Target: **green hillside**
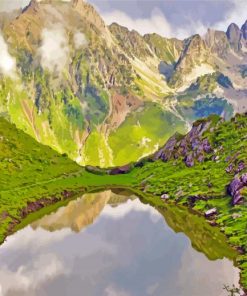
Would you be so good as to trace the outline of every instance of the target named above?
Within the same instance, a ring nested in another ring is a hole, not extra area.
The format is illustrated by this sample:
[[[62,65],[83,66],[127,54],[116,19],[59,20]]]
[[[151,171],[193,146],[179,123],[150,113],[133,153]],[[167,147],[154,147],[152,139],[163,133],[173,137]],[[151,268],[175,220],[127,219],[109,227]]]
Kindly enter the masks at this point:
[[[4,119],[0,117],[0,169],[1,173],[0,180],[0,243],[6,237],[7,233],[12,232],[16,225],[20,223],[22,219],[29,214],[47,206],[67,199],[73,197],[77,194],[105,186],[108,184],[114,185],[115,183],[124,186],[132,182],[130,177],[114,176],[100,176],[91,174],[71,160],[65,154],[61,155],[56,152],[49,147],[36,142],[33,138],[21,131]]]
[[[161,208],[165,201],[171,202],[180,205],[185,205],[204,215],[208,210],[216,209],[216,213],[209,217],[209,223],[213,225],[218,225],[223,233],[227,236],[231,245],[238,249],[240,253],[237,259],[239,265],[242,270],[241,277],[241,282],[246,289],[247,287],[247,171],[247,114],[235,116],[231,121],[223,121],[218,117],[212,116],[207,119],[199,120],[193,124],[191,131],[185,136],[177,134],[168,141],[165,146],[153,155],[138,162],[131,171],[131,174],[139,185],[136,188],[152,196],[147,201]],[[160,199],[163,194],[165,194],[164,200]]]
[[[105,170],[97,168],[82,168],[70,160],[64,155],[59,155],[50,148],[40,144],[5,120],[0,119],[0,151],[1,155],[0,198],[0,217],[1,221],[0,234],[1,241],[10,233],[21,227],[23,218],[34,220],[79,194],[97,189],[110,187],[129,188],[135,192],[146,202],[162,210],[167,202],[186,206],[203,215],[209,210],[215,209],[213,213],[207,217],[209,224],[220,227],[221,231],[228,237],[229,244],[239,251],[237,259],[238,264],[242,270],[241,277],[242,286],[247,287],[247,236],[246,232],[247,226],[247,148],[247,115],[237,115],[230,121],[224,121],[217,116],[213,116],[196,121],[187,135],[176,134],[168,140],[166,144],[152,155],[128,166]]]

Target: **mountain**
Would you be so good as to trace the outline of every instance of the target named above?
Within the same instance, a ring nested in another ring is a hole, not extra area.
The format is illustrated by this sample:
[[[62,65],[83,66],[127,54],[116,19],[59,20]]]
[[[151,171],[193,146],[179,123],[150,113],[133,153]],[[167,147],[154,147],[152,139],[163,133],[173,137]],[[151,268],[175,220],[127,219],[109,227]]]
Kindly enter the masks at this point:
[[[0,84],[0,114],[41,143],[48,145],[59,152],[68,154],[70,158],[82,165],[98,165],[102,167],[121,165],[129,161],[135,161],[157,150],[175,131],[185,132],[195,119],[214,113],[230,118],[236,112],[242,112],[246,110],[247,83],[246,78],[247,51],[246,38],[246,23],[240,28],[231,24],[226,32],[210,30],[205,36],[196,35],[183,40],[165,38],[155,34],[141,35],[115,23],[108,27],[93,6],[82,0],[73,0],[69,2],[41,1],[32,0],[24,10],[10,13],[1,19],[2,37],[8,64],[0,64],[1,73]]]

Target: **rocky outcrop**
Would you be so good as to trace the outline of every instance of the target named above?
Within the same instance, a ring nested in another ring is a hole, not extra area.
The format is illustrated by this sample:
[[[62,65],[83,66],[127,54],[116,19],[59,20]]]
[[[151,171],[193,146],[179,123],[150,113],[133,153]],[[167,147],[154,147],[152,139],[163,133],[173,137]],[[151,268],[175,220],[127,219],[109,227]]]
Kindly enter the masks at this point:
[[[168,140],[164,147],[157,151],[151,158],[152,162],[153,161],[160,159],[164,161],[168,161],[172,159],[176,159],[180,157],[184,159],[185,164],[189,167],[193,167],[196,161],[201,162],[205,159],[205,155],[213,152],[211,145],[208,138],[203,136],[206,131],[210,128],[211,124],[211,120],[202,120],[194,123],[191,130],[187,135],[183,136],[177,133]]]
[[[213,216],[217,215],[217,209],[215,208],[214,208],[207,210],[204,214],[204,216],[207,218],[209,218]]]
[[[239,173],[244,170],[246,166],[243,160],[240,161],[236,163],[231,162],[226,169],[226,172],[230,174],[232,173],[236,174]]]
[[[213,62],[211,58],[210,51],[206,44],[206,42],[202,39],[200,35],[197,34],[189,38],[184,41],[184,48],[182,52],[178,61],[175,66],[174,72],[169,81],[169,84],[172,86],[178,87],[184,84],[189,84],[195,79],[199,76],[206,74],[213,71]],[[200,68],[201,75],[193,74],[193,73],[196,68]]]
[[[241,28],[241,32],[242,32],[243,39],[247,40],[247,19],[246,21]]]
[[[131,165],[124,165],[126,166],[117,167],[110,170],[109,173],[111,175],[125,174],[129,172],[130,172],[131,168],[132,168]]]
[[[228,187],[228,193],[231,195],[232,199],[232,205],[236,205],[242,202],[243,200],[242,191],[246,186],[247,188],[247,172],[239,177],[234,178]]]
[[[239,51],[241,48],[241,39],[242,33],[238,26],[234,23],[232,23],[228,28],[226,34],[228,39],[231,46],[235,51]]]
[[[216,54],[222,58],[225,58],[226,56],[229,52],[230,46],[226,33],[222,31],[212,30],[213,29],[208,29],[208,30],[205,37],[205,41],[207,45],[210,49],[212,53]]]

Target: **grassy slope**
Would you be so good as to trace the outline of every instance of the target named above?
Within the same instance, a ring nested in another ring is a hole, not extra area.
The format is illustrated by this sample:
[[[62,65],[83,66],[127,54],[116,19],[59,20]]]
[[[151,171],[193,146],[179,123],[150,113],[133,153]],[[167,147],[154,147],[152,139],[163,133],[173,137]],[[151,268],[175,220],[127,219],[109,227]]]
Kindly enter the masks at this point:
[[[94,175],[89,173],[72,161],[67,158],[66,155],[60,155],[47,146],[41,145],[32,138],[18,129],[2,118],[0,118],[0,172],[1,170],[0,180],[0,242],[3,240],[11,223],[18,223],[21,219],[21,210],[26,207],[28,203],[36,201],[44,197],[48,199],[44,204],[55,196],[59,199],[64,199],[63,191],[66,190],[72,193],[79,190],[83,192],[98,187],[108,186],[106,184],[117,185],[122,185],[131,184],[131,177],[127,176],[104,176]]]
[[[164,110],[158,105],[154,103],[148,103],[143,111],[130,114],[122,125],[115,131],[110,134],[109,139],[109,144],[113,152],[114,165],[121,165],[130,162],[136,161],[144,155],[147,155],[157,150],[157,145],[161,146],[175,131],[181,132],[185,132],[186,129],[183,121],[170,112]]]
[[[139,184],[138,188],[150,194],[153,194],[152,203],[157,204],[161,203],[160,195],[165,192],[169,194],[170,200],[180,204],[190,205],[189,196],[196,196],[206,197],[208,200],[199,199],[192,205],[193,209],[202,213],[211,208],[216,207],[218,212],[215,223],[219,224],[221,230],[228,236],[230,244],[243,250],[244,255],[239,255],[237,259],[242,270],[241,281],[244,287],[247,288],[247,211],[246,203],[247,201],[247,191],[243,192],[245,199],[244,203],[233,207],[231,204],[231,197],[227,195],[226,190],[227,185],[233,180],[235,174],[229,174],[224,170],[229,166],[229,161],[226,161],[227,157],[235,158],[234,164],[236,164],[241,160],[247,165],[247,115],[236,116],[231,122],[219,123],[213,132],[207,132],[202,137],[208,137],[215,149],[210,156],[210,153],[203,163],[196,163],[194,167],[186,167],[182,158],[172,160],[168,162],[164,162],[160,160],[155,162],[146,162],[142,168],[134,168],[131,173]],[[213,153],[217,157],[217,161],[212,160]],[[246,167],[241,174],[247,171]],[[218,149],[222,146],[224,148]]]
[[[1,203],[0,208],[0,241],[4,239],[10,223],[22,220],[21,211],[30,202],[34,202],[45,196],[48,200],[55,196],[62,202],[67,202],[63,192],[66,190],[75,194],[107,186],[131,187],[145,192],[144,198],[149,203],[157,207],[162,211],[165,206],[164,202],[160,199],[160,195],[165,192],[169,194],[170,200],[180,204],[189,205],[188,197],[193,195],[209,197],[207,200],[198,199],[192,208],[202,213],[208,209],[216,207],[218,211],[216,222],[220,225],[221,229],[228,237],[230,242],[233,246],[240,247],[244,251],[244,255],[239,255],[237,259],[242,270],[241,279],[243,286],[247,287],[247,233],[247,209],[245,204],[231,207],[230,198],[226,193],[226,187],[234,177],[234,174],[228,174],[224,171],[229,164],[225,159],[229,156],[236,156],[236,163],[242,159],[247,164],[247,140],[246,136],[247,130],[247,117],[243,115],[237,117],[230,122],[218,123],[213,132],[207,132],[202,137],[208,137],[215,148],[214,155],[219,157],[217,161],[212,161],[212,155],[208,154],[206,160],[202,163],[197,163],[191,168],[186,167],[181,158],[167,162],[158,161],[154,162],[146,162],[143,167],[136,167],[128,174],[124,175],[110,176],[106,174],[93,175],[66,158],[58,154],[46,146],[41,145],[31,138],[11,125],[6,121],[0,118],[0,155],[1,159],[0,196]],[[237,217],[232,214],[242,214]],[[221,150],[216,148],[222,146]]]

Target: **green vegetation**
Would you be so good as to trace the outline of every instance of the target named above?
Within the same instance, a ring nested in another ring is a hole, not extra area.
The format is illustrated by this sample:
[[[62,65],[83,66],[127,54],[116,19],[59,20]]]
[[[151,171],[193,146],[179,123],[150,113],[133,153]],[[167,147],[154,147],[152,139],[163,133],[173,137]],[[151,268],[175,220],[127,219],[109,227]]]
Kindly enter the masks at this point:
[[[212,223],[217,223],[220,227],[221,231],[227,235],[230,244],[244,252],[238,256],[237,260],[242,271],[241,276],[241,283],[247,289],[247,209],[246,205],[247,199],[246,189],[241,192],[244,198],[244,202],[233,207],[231,203],[231,197],[227,195],[227,187],[235,177],[236,169],[241,161],[245,163],[245,168],[241,171],[240,175],[247,172],[247,136],[247,115],[238,115],[229,122],[221,122],[216,117],[208,130],[201,137],[209,140],[212,146],[213,150],[205,156],[205,160],[202,162],[195,161],[194,167],[187,167],[184,162],[184,157],[174,158],[167,162],[160,161],[150,162],[147,159],[142,162],[143,167],[135,167],[131,173],[140,185],[137,188],[149,194],[156,196],[152,199],[152,203],[161,204],[160,196],[164,193],[169,194],[169,201],[175,202],[176,204],[189,206],[194,210],[203,214],[209,209],[216,208],[218,213],[215,219]],[[227,173],[226,169],[231,162],[235,168],[232,173]],[[188,155],[192,152],[188,150]]]
[[[142,157],[143,155],[147,155],[157,150],[157,145],[160,146],[173,134],[175,130],[182,133],[185,132],[184,122],[173,114],[171,112],[163,110],[160,106],[154,103],[147,103],[144,109],[129,115],[125,121],[116,131],[111,133],[109,137],[109,144],[113,152],[114,164],[119,165],[135,161]]]
[[[190,219],[190,223],[200,225],[200,219],[205,219],[194,214],[197,213],[204,214],[208,209],[217,208],[217,214],[209,219],[209,234],[212,228],[211,224],[220,226],[215,228],[213,241],[207,238],[203,251],[210,258],[216,258],[222,251],[221,245],[222,237],[220,231],[226,235],[230,245],[241,251],[238,255],[236,260],[242,271],[241,276],[241,282],[244,288],[247,288],[247,194],[246,187],[241,193],[243,197],[243,203],[233,206],[231,202],[232,198],[227,194],[227,187],[234,178],[247,172],[247,115],[238,115],[230,121],[225,122],[215,116],[195,122],[194,127],[209,123],[208,127],[200,136],[201,140],[207,139],[212,147],[210,151],[204,154],[204,159],[201,163],[196,157],[192,167],[185,166],[184,155],[176,153],[166,162],[148,157],[140,161],[136,165],[132,164],[129,173],[120,175],[110,175],[108,170],[94,169],[99,172],[94,174],[71,161],[64,155],[59,155],[50,148],[40,144],[27,135],[20,131],[3,119],[0,120],[0,129],[1,133],[0,144],[1,169],[0,186],[0,217],[1,221],[0,236],[0,241],[18,225],[26,215],[42,208],[43,213],[49,212],[55,202],[63,204],[69,199],[85,192],[112,187],[129,188],[141,196],[142,200],[158,208],[164,215],[167,210],[165,201],[161,199],[161,195],[165,193],[169,197],[166,202],[174,204],[172,219],[167,216],[167,223],[175,229],[182,219]],[[202,248],[195,242],[200,240],[200,226],[191,234],[187,226],[176,230],[182,231],[190,237],[195,248]],[[193,154],[193,146],[189,137],[177,136],[178,143],[184,139],[187,141],[187,155]],[[191,214],[183,214],[180,210],[180,206],[185,206],[191,207]],[[241,162],[246,166],[238,174],[236,170]],[[206,252],[213,243],[215,254]],[[40,212],[32,214],[31,221],[40,216]],[[225,250],[225,257],[233,256],[229,250]],[[234,167],[231,172],[225,172],[230,164]],[[146,118],[153,118],[152,114]]]
[[[66,155],[60,155],[47,146],[41,145],[32,138],[18,129],[3,118],[0,118],[0,169],[1,173],[0,182],[0,241],[3,241],[8,232],[12,229],[13,224],[19,223],[23,217],[22,210],[26,208],[30,203],[34,203],[42,199],[37,206],[33,205],[33,209],[27,212],[34,211],[59,200],[64,200],[75,195],[79,192],[86,192],[93,189],[115,184],[123,186],[123,187],[132,183],[131,176],[111,176],[105,175],[101,176],[91,174],[74,162],[68,159]]]

